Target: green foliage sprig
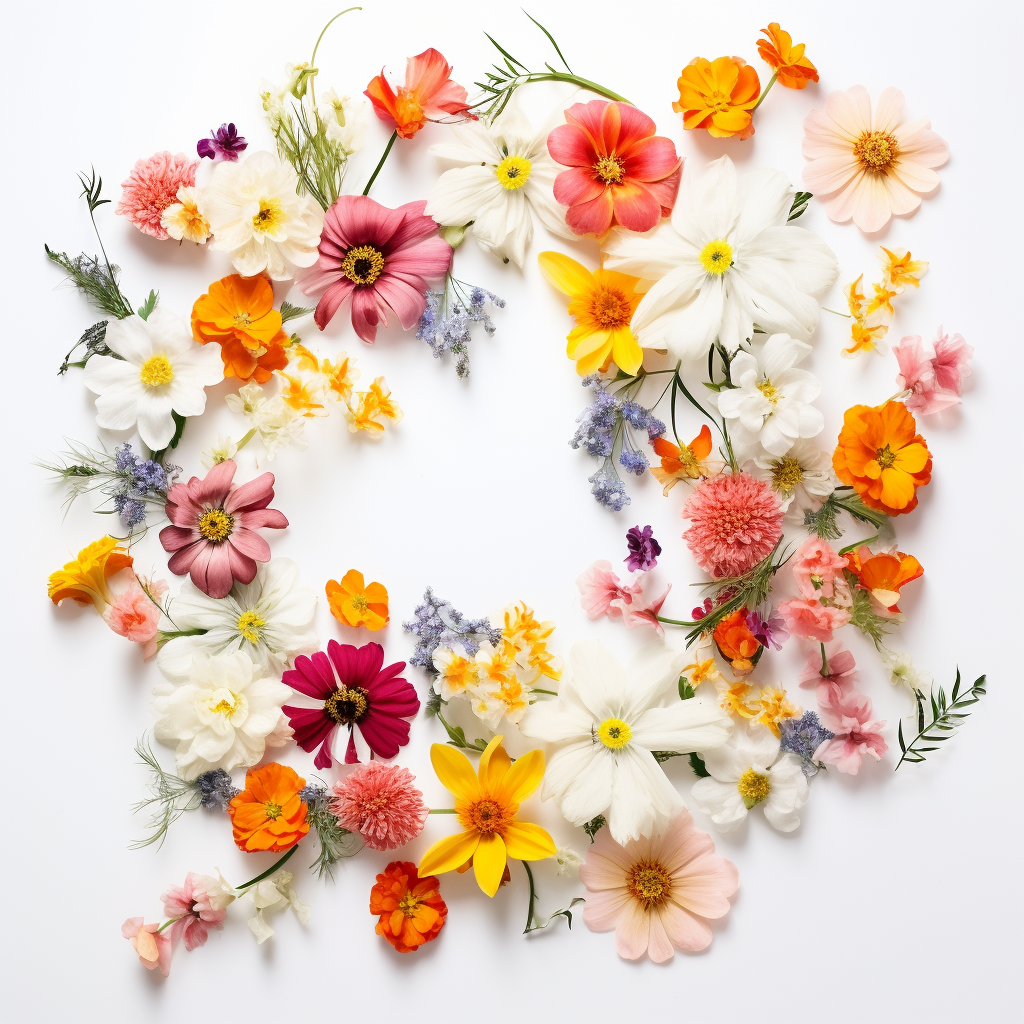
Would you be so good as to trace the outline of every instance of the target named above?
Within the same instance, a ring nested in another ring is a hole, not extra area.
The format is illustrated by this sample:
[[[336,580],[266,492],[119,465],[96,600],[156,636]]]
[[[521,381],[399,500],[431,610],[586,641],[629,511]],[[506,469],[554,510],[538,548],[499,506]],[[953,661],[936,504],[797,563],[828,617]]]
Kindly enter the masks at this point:
[[[920,704],[918,710],[918,733],[909,744],[905,741],[901,721],[898,732],[898,738],[902,754],[895,771],[905,762],[918,763],[926,760],[925,755],[938,749],[938,744],[947,741],[971,714],[965,709],[977,703],[981,696],[986,694],[986,675],[980,676],[971,687],[961,692],[961,675],[958,668],[954,686],[949,701],[941,686],[930,698],[932,720],[926,724],[924,704]]]
[[[804,517],[804,525],[808,532],[826,540],[834,540],[840,538],[843,532],[837,524],[837,516],[842,512],[846,512],[854,519],[872,526],[882,534],[892,537],[893,531],[889,517],[884,513],[868,507],[852,489],[838,488],[828,497],[817,511],[806,509]]]
[[[807,209],[810,199],[813,198],[813,194],[805,191],[797,191],[794,196],[790,212],[788,216],[788,222],[791,222],[801,216]]]

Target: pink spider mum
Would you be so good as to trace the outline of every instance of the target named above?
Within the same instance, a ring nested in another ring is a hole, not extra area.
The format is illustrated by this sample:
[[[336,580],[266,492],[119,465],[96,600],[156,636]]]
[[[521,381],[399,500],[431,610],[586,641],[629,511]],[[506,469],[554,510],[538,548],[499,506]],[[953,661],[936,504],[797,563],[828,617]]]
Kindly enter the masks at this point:
[[[783,513],[768,484],[743,473],[723,475],[700,482],[683,507],[683,518],[690,520],[691,526],[683,535],[697,563],[706,571],[717,577],[741,575],[769,555],[782,535]]]
[[[190,951],[205,944],[208,938],[210,928],[220,928],[227,915],[226,909],[227,899],[222,886],[214,878],[189,872],[182,887],[172,886],[162,896],[165,916],[175,920],[172,930],[172,943],[179,934],[183,937],[186,950]]]
[[[335,783],[331,808],[342,827],[361,834],[367,846],[376,851],[389,851],[404,845],[418,836],[423,829],[429,812],[423,801],[421,792],[413,785],[415,778],[406,768],[372,761],[358,767],[345,778]]]
[[[122,196],[114,212],[124,216],[141,231],[161,240],[169,239],[169,235],[160,222],[163,211],[178,200],[177,195],[180,186],[195,186],[196,173],[199,163],[180,153],[173,156],[170,152],[164,151],[149,158],[138,160],[129,176],[122,184]]]

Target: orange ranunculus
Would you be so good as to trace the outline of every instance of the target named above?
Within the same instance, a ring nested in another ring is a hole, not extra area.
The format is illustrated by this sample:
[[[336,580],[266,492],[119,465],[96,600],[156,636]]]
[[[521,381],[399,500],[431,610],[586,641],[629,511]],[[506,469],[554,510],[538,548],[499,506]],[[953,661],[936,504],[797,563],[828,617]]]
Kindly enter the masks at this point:
[[[916,421],[908,409],[901,402],[890,401],[876,408],[859,404],[847,410],[833,457],[833,468],[842,482],[853,487],[867,506],[891,515],[908,513],[917,506],[917,489],[930,481],[932,460],[924,438],[916,432]]]
[[[748,138],[754,133],[751,111],[756,104],[760,93],[760,82],[755,69],[744,62],[741,58],[724,56],[710,62],[703,58],[695,58],[682,72],[677,84],[680,91],[680,100],[673,103],[673,110],[683,113],[685,129],[706,129],[710,136]]]
[[[751,672],[762,649],[761,645],[748,626],[745,616],[746,609],[739,609],[720,621],[713,633],[714,640],[722,656],[730,662],[735,673]]]
[[[705,424],[698,435],[690,444],[680,448],[663,437],[656,438],[652,443],[654,451],[661,459],[661,467],[651,467],[651,472],[663,486],[663,492],[666,496],[674,485],[681,480],[695,481],[713,475],[705,463],[713,448],[710,428]]]
[[[886,552],[872,554],[870,547],[863,546],[848,554],[848,568],[857,577],[860,587],[870,592],[872,598],[883,608],[891,612],[900,612],[897,604],[902,586],[921,577],[925,571],[916,558],[896,549]]]
[[[377,875],[376,884],[371,888],[369,908],[372,914],[379,915],[375,933],[382,936],[400,953],[412,952],[437,937],[446,920],[447,906],[441,897],[438,877],[431,875],[420,878],[413,863],[396,861],[388,864],[383,873]]]
[[[352,627],[364,626],[371,631],[381,630],[389,622],[388,593],[384,586],[376,582],[364,586],[364,577],[358,570],[352,569],[345,574],[341,581],[329,580],[325,588],[331,614],[340,621]]]
[[[307,806],[298,794],[306,783],[292,768],[276,763],[271,763],[262,767],[251,769],[246,773],[246,788],[231,800],[228,806],[228,813],[232,822],[234,840],[239,848],[246,852],[272,851],[277,852],[289,849],[308,833]]]
[[[788,88],[804,89],[810,81],[819,81],[817,69],[804,55],[805,43],[793,45],[791,35],[780,28],[779,22],[769,23],[768,28],[760,31],[769,38],[757,41],[757,48],[762,59],[772,67],[780,84]]]
[[[107,580],[118,572],[132,566],[134,558],[118,546],[117,539],[107,536],[89,545],[80,552],[76,560],[66,563],[62,569],[50,574],[48,581],[48,595],[54,604],[60,604],[63,599],[70,599],[82,604],[92,604],[101,615],[113,601],[113,597],[107,585]]]
[[[216,341],[221,347],[226,377],[236,377],[243,381],[255,380],[258,384],[268,381],[273,371],[283,369],[289,362],[283,346],[289,339],[282,327],[281,314],[273,308],[274,297],[271,283],[261,275],[248,278],[233,274],[212,283],[207,293],[201,296],[193,306],[191,323],[194,340],[202,344]]]

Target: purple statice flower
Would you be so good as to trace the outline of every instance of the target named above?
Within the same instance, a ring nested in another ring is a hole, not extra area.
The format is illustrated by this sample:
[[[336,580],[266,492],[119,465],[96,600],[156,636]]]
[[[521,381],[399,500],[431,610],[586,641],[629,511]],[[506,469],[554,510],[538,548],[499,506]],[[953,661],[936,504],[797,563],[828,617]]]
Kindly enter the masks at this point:
[[[772,609],[769,613],[768,619],[763,619],[757,611],[746,611],[744,617],[747,625],[751,632],[763,647],[773,646],[778,651],[782,649],[782,644],[789,638],[790,634],[783,618]]]
[[[612,453],[616,434],[621,417],[621,411],[618,401],[606,388],[602,380],[595,374],[584,378],[582,382],[584,387],[592,388],[595,395],[594,400],[577,418],[578,427],[569,445],[575,449],[584,448],[591,455],[607,459]]]
[[[506,301],[486,290],[448,277],[443,291],[428,290],[426,294],[427,304],[417,326],[416,337],[430,345],[435,358],[440,358],[448,351],[454,356],[456,372],[459,378],[468,377],[470,371],[468,344],[471,339],[471,327],[473,323],[482,323],[486,334],[493,337],[497,328],[485,308],[487,303],[498,309],[504,308]],[[469,295],[465,295],[465,289],[469,289]]]
[[[613,511],[619,511],[630,503],[630,497],[626,494],[624,485],[615,468],[613,461],[610,457],[605,459],[598,471],[587,479],[592,485],[591,492],[599,503]]]
[[[699,621],[708,615],[713,611],[714,607],[713,601],[709,598],[705,598],[702,606],[693,607],[691,614],[692,621]]]
[[[624,445],[620,452],[619,460],[619,464],[628,471],[638,476],[642,476],[649,467],[649,463],[643,452],[629,448],[628,446]]]
[[[454,608],[450,602],[436,597],[429,586],[424,593],[423,603],[415,608],[413,621],[405,622],[402,629],[417,636],[415,651],[409,663],[425,669],[431,675],[437,674],[433,662],[434,652],[438,646],[449,647],[457,642],[471,655],[475,654],[484,639],[496,644],[500,638],[502,631],[493,627],[487,618],[470,619]]]
[[[158,504],[165,503],[168,490],[180,471],[180,467],[162,464],[152,459],[140,460],[128,442],[124,442],[114,450],[114,470],[111,476],[112,488],[106,491],[114,501],[115,510],[124,525],[131,530],[145,521],[148,501]]]
[[[217,129],[211,131],[211,137],[202,139],[197,144],[197,153],[200,158],[208,157],[214,161],[220,160],[233,162],[238,160],[240,152],[244,151],[248,144],[245,138],[237,134],[235,123],[224,123]]]
[[[627,545],[629,552],[626,560],[629,572],[648,571],[657,565],[657,556],[661,554],[662,549],[659,543],[653,536],[653,528],[649,525],[642,528],[635,526],[629,529],[626,534]]]
[[[807,776],[813,776],[818,770],[818,765],[814,759],[814,754],[822,743],[833,738],[834,734],[821,724],[817,714],[813,711],[806,711],[800,719],[788,719],[779,724],[782,751],[796,753],[801,759],[803,772]]]
[[[225,811],[231,800],[240,792],[232,783],[230,775],[223,769],[218,768],[201,773],[195,780],[193,784],[200,795],[201,806],[208,810],[216,810]]]

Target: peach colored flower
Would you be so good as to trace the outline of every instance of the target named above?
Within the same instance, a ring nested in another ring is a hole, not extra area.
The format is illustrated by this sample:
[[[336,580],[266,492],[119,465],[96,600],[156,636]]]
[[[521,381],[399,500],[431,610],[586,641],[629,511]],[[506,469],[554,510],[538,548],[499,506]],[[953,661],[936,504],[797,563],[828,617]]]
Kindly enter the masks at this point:
[[[848,564],[848,558],[836,554],[827,541],[812,536],[800,546],[793,559],[792,571],[801,595],[807,599],[818,600],[821,596],[830,599],[835,596],[835,579],[843,580],[842,571]]]
[[[120,595],[104,614],[105,621],[114,632],[142,646],[144,659],[149,661],[157,652],[156,635],[162,611],[158,602],[167,589],[167,582],[157,580],[149,587],[149,594],[136,578],[126,591]]]
[[[851,614],[849,609],[823,605],[816,600],[797,598],[781,603],[778,608],[779,613],[784,617],[787,627],[792,634],[819,642],[827,642],[832,640],[834,631],[850,622]]]
[[[157,923],[145,924],[143,917],[128,918],[122,925],[122,936],[129,940],[138,955],[140,963],[148,970],[158,969],[164,977],[168,977],[173,950],[173,944],[170,936],[160,931]]]
[[[178,191],[183,186],[194,186],[199,161],[194,161],[182,153],[173,156],[170,152],[164,151],[145,159],[138,160],[129,176],[122,184],[122,196],[115,209],[115,213],[124,216],[141,231],[163,241],[170,237],[162,222],[162,215],[167,208],[178,201]]]

